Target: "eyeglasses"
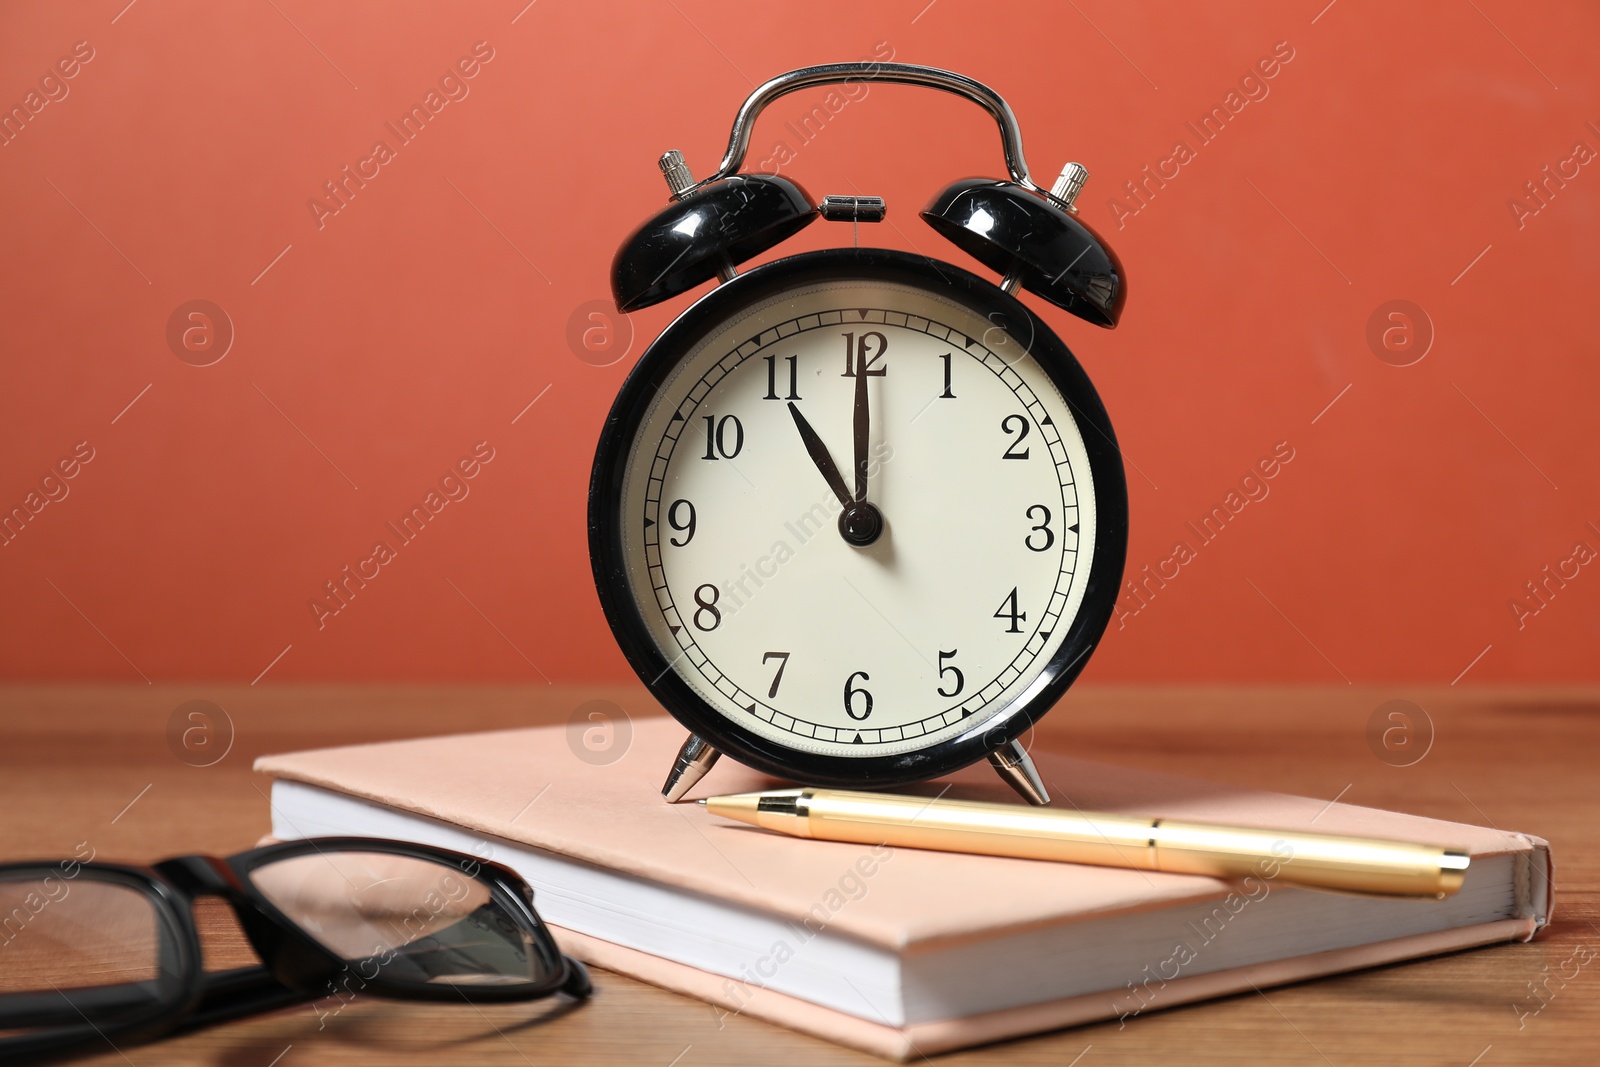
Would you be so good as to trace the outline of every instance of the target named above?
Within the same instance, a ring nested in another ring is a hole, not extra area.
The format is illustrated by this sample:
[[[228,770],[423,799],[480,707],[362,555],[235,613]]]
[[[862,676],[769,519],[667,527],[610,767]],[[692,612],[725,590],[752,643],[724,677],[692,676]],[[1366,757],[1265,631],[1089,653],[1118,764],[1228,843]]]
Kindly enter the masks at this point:
[[[562,954],[535,911],[531,887],[507,867],[448,850],[374,838],[322,838],[271,845],[228,857],[184,856],[147,867],[71,860],[0,865],[0,1062],[16,1062],[138,1041],[307,1001],[336,997],[341,1003],[363,993],[397,998],[478,1002],[528,1000],[560,993],[584,999],[593,991],[584,965]],[[203,895],[227,901],[263,965],[206,973],[192,906]]]

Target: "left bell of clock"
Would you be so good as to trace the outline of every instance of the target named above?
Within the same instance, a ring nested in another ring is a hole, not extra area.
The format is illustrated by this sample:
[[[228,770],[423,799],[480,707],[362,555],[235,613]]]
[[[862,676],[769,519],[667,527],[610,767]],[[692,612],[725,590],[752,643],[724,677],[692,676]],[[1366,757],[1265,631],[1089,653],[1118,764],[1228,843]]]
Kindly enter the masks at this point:
[[[621,246],[612,264],[612,289],[619,311],[631,312],[668,300],[714,277],[726,281],[733,277],[739,264],[775,246],[813,222],[819,214],[807,193],[794,181],[774,175],[740,174],[696,185],[679,151],[665,152],[658,161],[673,201],[633,232]]]

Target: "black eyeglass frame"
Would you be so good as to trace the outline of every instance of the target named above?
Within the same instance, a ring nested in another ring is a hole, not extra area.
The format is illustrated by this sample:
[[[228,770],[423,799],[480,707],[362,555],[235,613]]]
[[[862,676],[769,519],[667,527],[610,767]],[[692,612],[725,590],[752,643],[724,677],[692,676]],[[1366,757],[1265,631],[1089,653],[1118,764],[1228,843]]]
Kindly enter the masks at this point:
[[[70,861],[80,868],[70,879],[120,885],[142,894],[149,901],[159,924],[162,969],[179,975],[169,994],[155,999],[131,1018],[80,1019],[37,1033],[0,1039],[0,1062],[21,1062],[81,1052],[92,1045],[142,1042],[261,1012],[338,995],[341,988],[396,999],[483,1003],[531,1000],[562,993],[581,1000],[593,992],[585,965],[563,954],[534,908],[532,886],[507,866],[448,849],[376,838],[326,837],[275,843],[228,856],[186,855],[146,866],[90,861]],[[250,875],[261,866],[303,856],[350,852],[379,853],[447,865],[490,889],[491,900],[531,935],[530,944],[545,980],[515,985],[430,985],[387,979],[380,964],[370,975],[320,943],[271,902],[253,883]],[[192,910],[197,897],[218,896],[230,906],[263,965],[209,973],[204,970],[200,938]],[[0,863],[0,881],[30,876],[64,878],[62,862]],[[86,991],[74,989],[71,994],[81,1002]],[[118,986],[106,989],[110,1001]]]

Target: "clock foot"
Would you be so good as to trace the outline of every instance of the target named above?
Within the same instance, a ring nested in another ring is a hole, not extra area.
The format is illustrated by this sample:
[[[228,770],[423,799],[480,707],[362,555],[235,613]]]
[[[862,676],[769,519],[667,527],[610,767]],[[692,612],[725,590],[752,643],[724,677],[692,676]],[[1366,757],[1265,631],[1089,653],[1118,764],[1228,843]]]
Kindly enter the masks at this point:
[[[1049,794],[1030,757],[1020,741],[1014,741],[990,754],[989,761],[999,775],[1031,804],[1043,806],[1049,803]]]
[[[720,752],[692,733],[680,749],[662,790],[663,795],[668,802],[676,803],[708,772],[720,756]]]

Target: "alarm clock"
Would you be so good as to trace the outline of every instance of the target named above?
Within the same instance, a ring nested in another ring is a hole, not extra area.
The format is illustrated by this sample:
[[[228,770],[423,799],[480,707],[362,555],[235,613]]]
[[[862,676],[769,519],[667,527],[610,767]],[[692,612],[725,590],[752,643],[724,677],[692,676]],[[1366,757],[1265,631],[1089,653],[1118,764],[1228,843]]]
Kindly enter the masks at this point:
[[[1016,294],[1019,288],[1101,327],[1115,327],[1127,293],[1123,267],[1073,207],[1088,171],[1070,163],[1049,191],[1031,181],[1013,111],[993,89],[957,73],[910,64],[848,63],[801,68],[761,84],[740,107],[718,172],[696,182],[675,150],[659,159],[672,202],[629,236],[615,256],[611,280],[616,306],[626,313],[670,299],[714,278],[720,283],[681,313],[643,354],[622,385],[599,438],[588,498],[589,550],[601,606],[623,653],[651,693],[689,732],[662,792],[677,802],[722,754],[784,780],[865,789],[925,780],[986,758],[1031,803],[1049,799],[1021,739],[1080,673],[1112,614],[1126,555],[1128,498],[1113,427],[1088,376],[1064,343]],[[877,196],[811,196],[789,177],[741,171],[755,118],[771,101],[801,88],[852,81],[900,82],[952,92],[984,107],[998,124],[1010,179],[966,178],[943,188],[919,214],[929,226],[998,276],[997,282],[936,258],[858,246],[859,227],[883,220],[889,207]],[[850,245],[781,258],[741,272],[739,266],[819,219],[852,223]]]

